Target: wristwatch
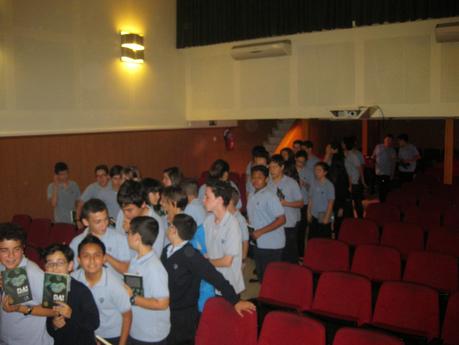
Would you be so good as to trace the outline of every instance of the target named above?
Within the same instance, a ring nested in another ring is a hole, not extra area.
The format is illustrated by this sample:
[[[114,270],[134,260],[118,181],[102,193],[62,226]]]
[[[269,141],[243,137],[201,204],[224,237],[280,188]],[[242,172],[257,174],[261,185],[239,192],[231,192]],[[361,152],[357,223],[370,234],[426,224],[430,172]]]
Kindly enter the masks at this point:
[[[27,310],[22,314],[25,316],[30,315],[32,313],[33,307],[27,306],[26,305]]]
[[[131,305],[135,305],[135,300],[136,296],[134,295],[133,294],[130,298],[130,303]]]

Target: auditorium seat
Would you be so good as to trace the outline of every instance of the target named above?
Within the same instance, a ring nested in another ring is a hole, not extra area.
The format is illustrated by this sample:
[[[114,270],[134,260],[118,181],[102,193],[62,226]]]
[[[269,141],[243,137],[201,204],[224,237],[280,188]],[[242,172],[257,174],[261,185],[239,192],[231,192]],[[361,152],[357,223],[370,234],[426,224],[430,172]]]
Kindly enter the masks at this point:
[[[351,272],[363,275],[367,277],[372,281],[379,282],[389,280],[401,280],[401,260],[400,253],[395,248],[383,246],[371,245],[361,245],[356,248],[353,259]]]
[[[443,325],[442,336],[443,341],[445,345],[459,345],[459,291],[449,297],[448,304]]]
[[[344,242],[352,246],[355,246],[363,244],[379,244],[379,234],[378,227],[376,223],[368,219],[361,219],[347,218],[342,221],[339,233],[339,240]]]
[[[459,228],[459,206],[451,206],[446,209],[444,213],[444,218],[443,225],[452,227],[457,228]]]
[[[324,272],[320,276],[312,305],[311,312],[317,314],[337,319],[355,322],[358,326],[370,322],[371,316],[371,303],[372,299],[371,292],[371,284],[369,280],[362,276],[351,273],[343,272]]]
[[[283,312],[275,311],[268,314],[264,320],[259,340],[257,345],[282,345],[286,344],[291,345],[325,345],[326,341],[325,328],[320,322],[304,316]]]
[[[424,235],[422,229],[419,225],[407,223],[395,222],[393,223],[388,223],[384,226],[381,238],[381,245],[393,247],[400,251],[402,259],[406,259],[410,252],[415,251],[419,251],[424,250]]]
[[[384,282],[381,287],[378,295],[372,321],[373,325],[380,328],[409,335],[424,337],[429,341],[439,336],[439,297],[437,291],[427,286],[404,282]]]
[[[459,257],[459,232],[456,232],[446,229],[439,228],[434,231],[430,231],[428,235],[426,250],[431,251],[437,252],[458,257]]]
[[[313,291],[313,275],[311,270],[305,267],[294,264],[281,262],[273,262],[268,265],[263,278],[259,295],[258,300],[262,302],[283,307],[292,308],[298,311],[305,311],[310,309],[312,301]]]
[[[433,252],[420,251],[422,252],[412,252],[408,257],[404,273],[403,280],[416,283],[427,285],[445,293],[450,293],[456,291],[458,287],[458,262],[456,257]]]
[[[29,231],[31,222],[32,222],[32,218],[28,215],[24,214],[17,214],[13,216],[11,222],[20,226],[21,226],[22,229],[27,232]]]
[[[429,231],[433,228],[441,225],[442,213],[441,209],[433,209],[429,211],[420,207],[415,206],[407,208],[403,211],[404,215],[403,220],[404,223],[409,223],[416,224],[422,227],[423,231]]]
[[[386,201],[387,203],[395,206],[402,210],[403,210],[408,207],[415,206],[417,206],[417,194],[414,192],[404,192],[400,190],[398,191],[393,191],[388,194]]]
[[[198,328],[196,334],[195,341],[195,345],[257,345],[257,315],[255,311],[251,313],[247,312],[242,317],[236,313],[233,305],[220,297],[214,297],[207,301],[200,319]]]
[[[42,269],[44,269],[44,260],[41,256],[38,249],[30,246],[26,246],[24,252],[26,258],[34,262]]]
[[[375,203],[373,204],[369,204],[365,212],[365,218],[372,220],[380,227],[382,227],[386,224],[392,222],[400,222],[400,210],[395,206],[391,204],[387,203]]]
[[[27,243],[31,246],[35,247],[40,248],[46,247],[49,243],[49,239],[51,226],[51,220],[44,218],[38,218],[32,220],[29,230],[27,238]]]
[[[55,223],[51,226],[50,233],[50,243],[54,243],[67,244],[67,246],[76,235],[76,230],[74,226],[70,224],[64,223]]]
[[[333,345],[403,345],[404,343],[402,340],[396,337],[388,335],[378,331],[363,329],[344,327],[337,331],[334,338]]]
[[[337,240],[318,238],[308,240],[304,256],[304,265],[310,268],[313,272],[334,271],[349,271],[349,246],[345,243]]]

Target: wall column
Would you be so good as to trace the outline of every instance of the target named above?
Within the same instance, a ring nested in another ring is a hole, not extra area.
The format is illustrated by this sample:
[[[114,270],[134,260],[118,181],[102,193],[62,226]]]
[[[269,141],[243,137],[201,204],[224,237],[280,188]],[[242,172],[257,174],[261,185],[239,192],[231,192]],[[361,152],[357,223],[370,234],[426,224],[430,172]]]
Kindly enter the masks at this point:
[[[444,177],[443,182],[446,184],[453,184],[453,170],[454,148],[454,118],[445,119],[444,149]]]

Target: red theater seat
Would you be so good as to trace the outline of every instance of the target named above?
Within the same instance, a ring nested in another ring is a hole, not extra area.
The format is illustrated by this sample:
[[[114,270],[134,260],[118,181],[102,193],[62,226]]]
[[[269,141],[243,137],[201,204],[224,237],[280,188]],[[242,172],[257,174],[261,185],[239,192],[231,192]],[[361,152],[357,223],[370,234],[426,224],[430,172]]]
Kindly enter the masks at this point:
[[[21,228],[27,232],[29,231],[32,220],[30,216],[29,215],[21,214],[17,214],[13,216],[11,222],[20,226],[21,226]]]
[[[373,316],[372,324],[377,327],[410,335],[425,337],[430,340],[439,336],[439,299],[437,291],[429,287],[411,283],[401,282],[384,282],[380,289]]]
[[[454,206],[447,208],[444,213],[444,220],[443,224],[446,226],[454,227],[455,228],[459,228],[459,206]]]
[[[290,263],[274,262],[268,265],[264,275],[259,295],[258,300],[265,303],[291,308],[300,311],[309,310],[312,302],[313,288],[313,274],[308,268]]]
[[[27,243],[34,247],[46,247],[49,243],[49,239],[51,224],[51,219],[38,218],[32,220],[28,234]]]
[[[314,313],[338,319],[355,322],[360,325],[370,322],[371,316],[371,284],[369,280],[362,276],[350,273],[342,272],[323,272],[319,279],[314,298],[311,311]]]
[[[306,317],[290,313],[274,311],[268,314],[264,320],[259,340],[257,345],[305,345],[325,345],[325,328],[320,322]]]
[[[333,341],[333,345],[404,345],[403,341],[395,337],[387,335],[383,333],[375,331],[362,329],[344,327],[338,330]]]
[[[372,281],[401,280],[401,262],[400,253],[394,248],[384,246],[368,245],[361,245],[356,248],[352,264],[352,272],[366,276]]]
[[[379,233],[378,228],[376,223],[370,220],[366,219],[362,219],[346,218],[342,223],[339,233],[339,240],[344,242],[350,245],[355,246],[363,244],[379,244]]]
[[[386,203],[376,203],[374,204],[370,204],[367,208],[365,214],[365,218],[368,219],[373,220],[379,227],[383,227],[385,224],[393,222],[400,222],[400,210],[396,206]]]
[[[424,250],[424,236],[422,228],[419,225],[406,223],[389,223],[384,226],[383,231],[381,238],[381,245],[393,247],[400,251],[403,259],[404,259],[408,256],[410,252],[415,251],[420,251]]]
[[[426,249],[429,251],[432,251],[454,256],[459,258],[459,232],[454,232],[450,230],[446,229],[435,229],[435,231],[429,232]]]
[[[441,222],[442,214],[440,209],[433,209],[429,211],[415,206],[414,207],[410,207],[404,210],[404,223],[409,223],[416,224],[422,227],[423,230],[428,231],[437,226],[440,226]]]
[[[304,256],[304,264],[315,272],[332,271],[349,271],[349,248],[347,244],[337,240],[316,238],[308,240]]]
[[[56,223],[52,225],[50,232],[50,242],[53,243],[69,244],[71,241],[76,235],[76,230],[74,226],[70,224],[62,223]]]
[[[244,313],[243,317],[239,316],[235,311],[233,306],[221,297],[216,297],[208,300],[202,313],[197,331],[195,341],[196,345],[257,345],[257,316],[256,312],[248,313]]]
[[[442,292],[450,293],[457,290],[458,286],[458,262],[456,257],[433,252],[428,252],[422,251],[420,252],[412,252],[408,257],[403,279],[405,281],[413,282],[430,286]]]
[[[444,321],[442,333],[442,338],[445,345],[459,345],[459,292],[454,293],[456,294],[451,295],[449,299]]]

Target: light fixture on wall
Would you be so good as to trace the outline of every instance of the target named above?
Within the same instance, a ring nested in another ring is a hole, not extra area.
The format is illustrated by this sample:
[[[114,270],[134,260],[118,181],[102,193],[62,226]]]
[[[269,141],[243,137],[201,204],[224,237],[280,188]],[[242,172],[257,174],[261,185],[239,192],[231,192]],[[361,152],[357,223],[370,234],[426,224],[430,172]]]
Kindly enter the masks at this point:
[[[121,32],[121,61],[131,63],[144,63],[144,39],[142,35],[126,32]]]

